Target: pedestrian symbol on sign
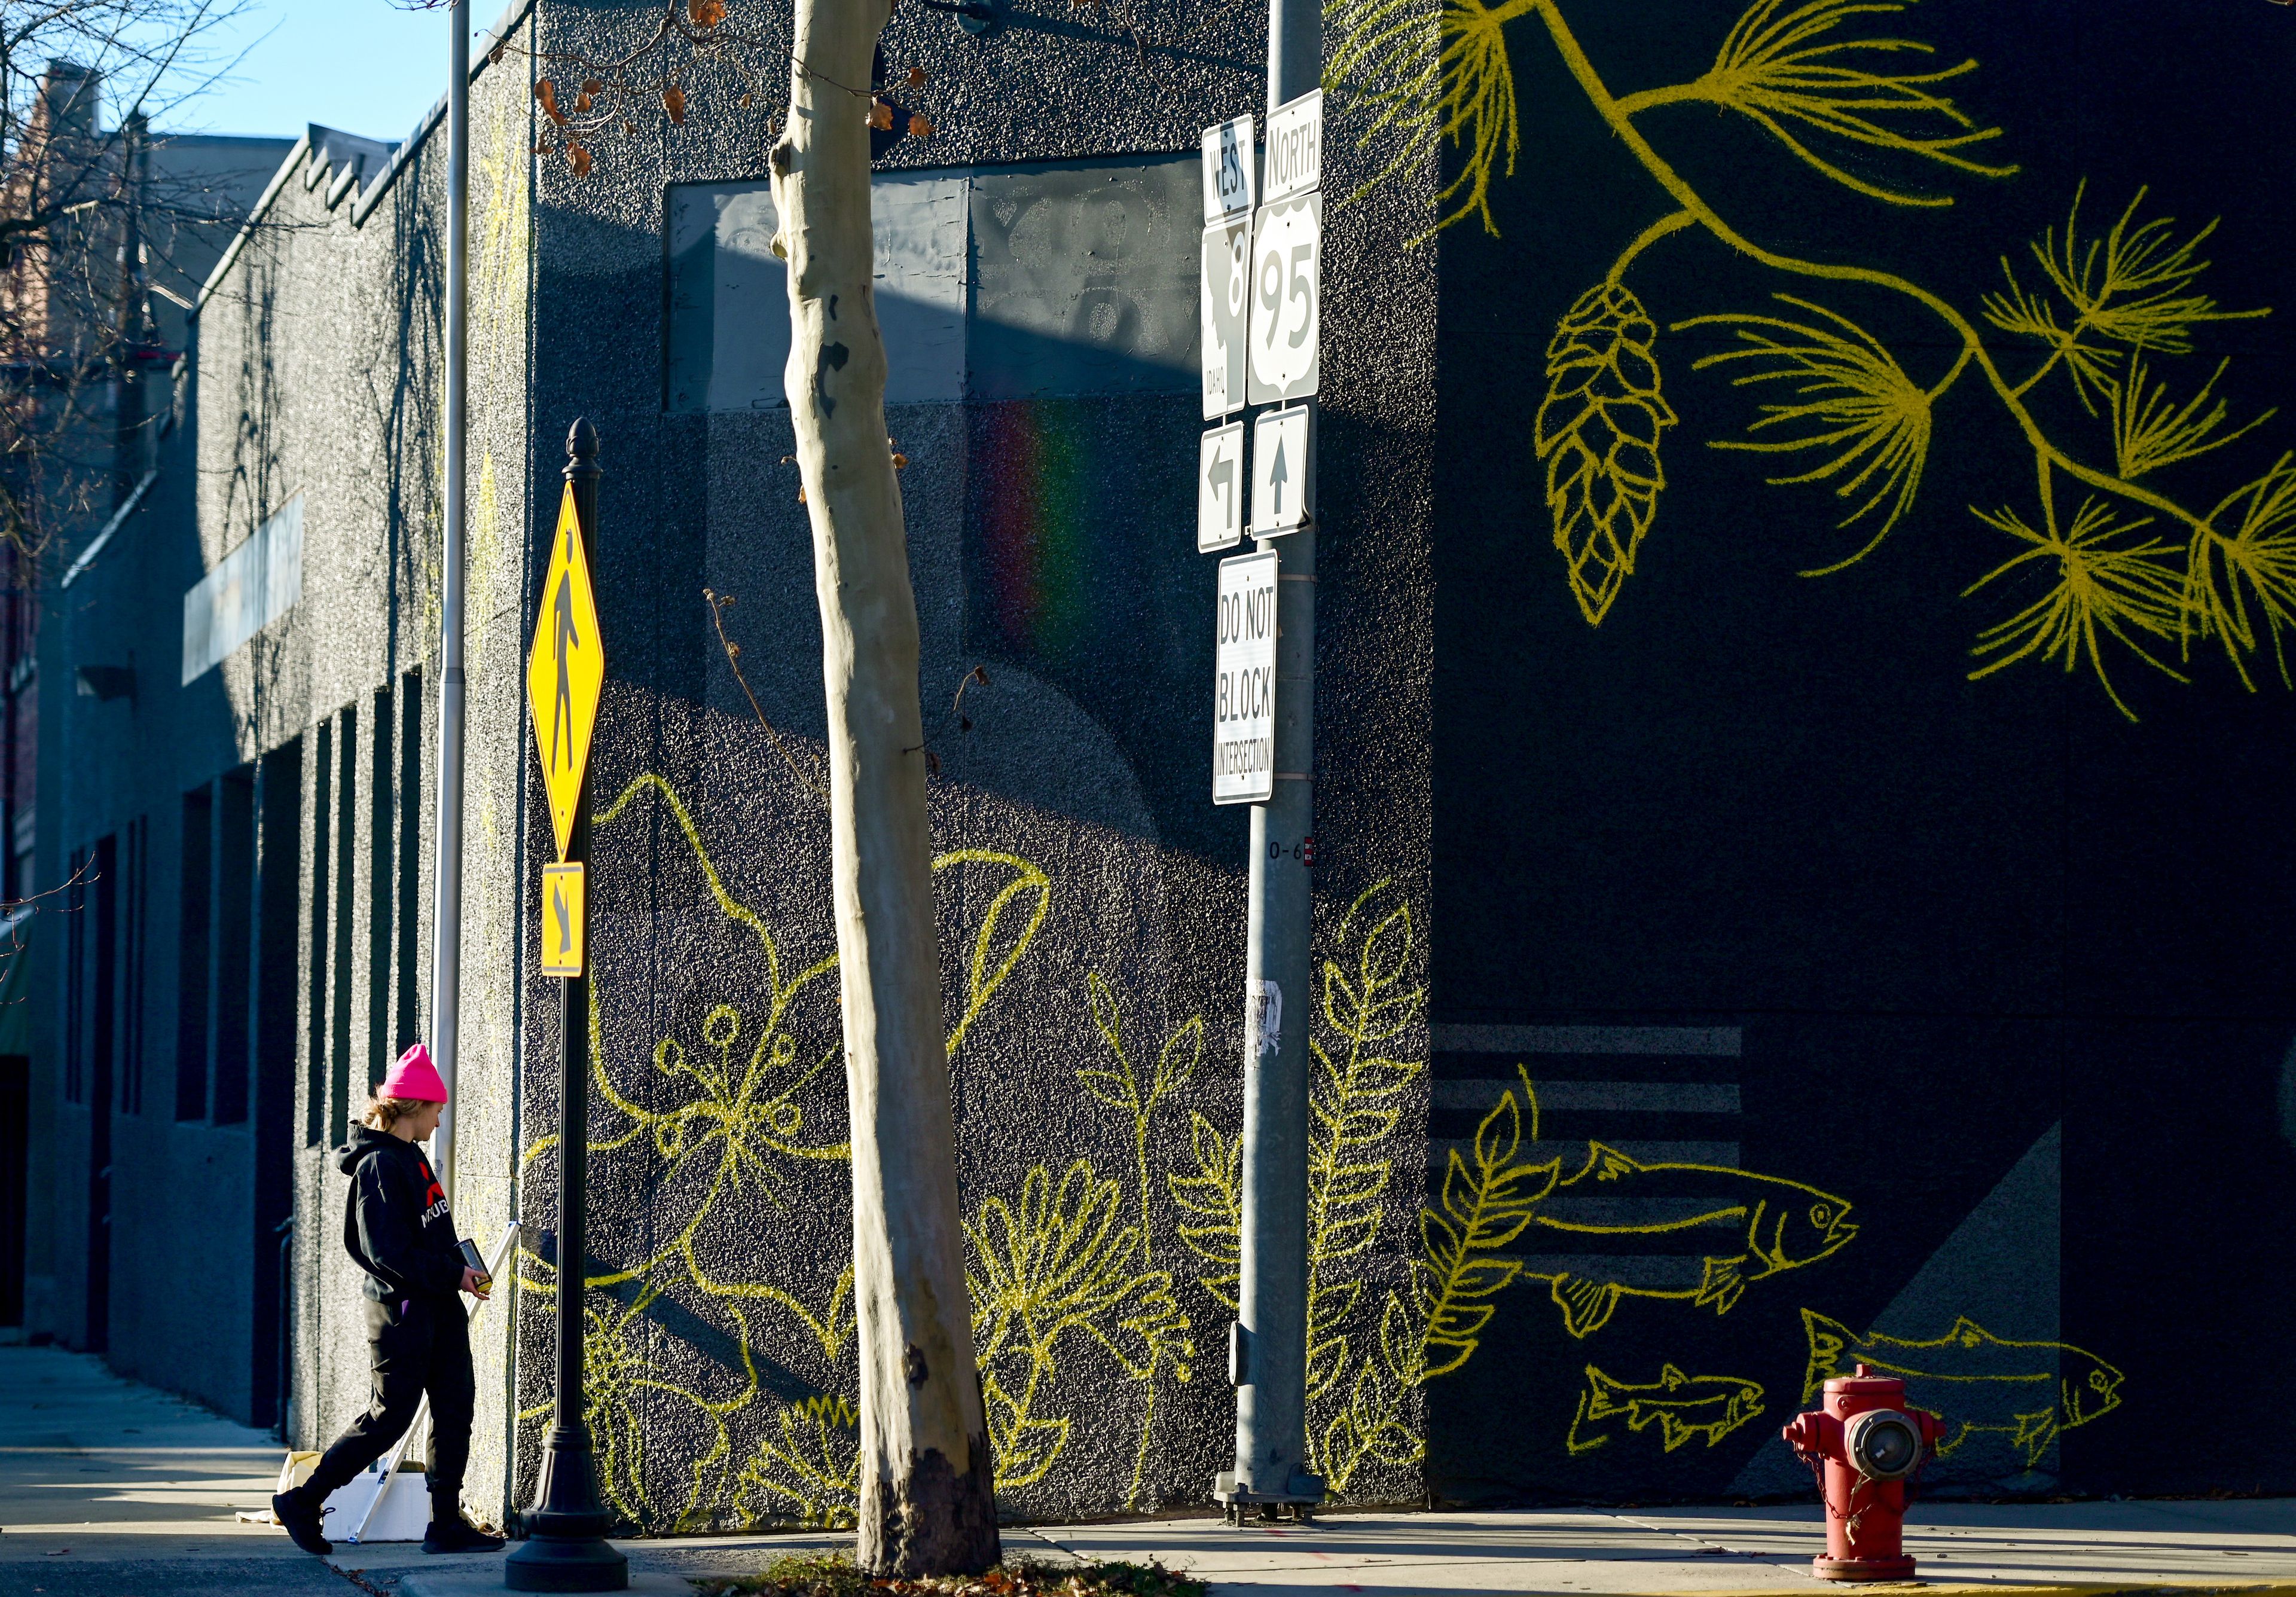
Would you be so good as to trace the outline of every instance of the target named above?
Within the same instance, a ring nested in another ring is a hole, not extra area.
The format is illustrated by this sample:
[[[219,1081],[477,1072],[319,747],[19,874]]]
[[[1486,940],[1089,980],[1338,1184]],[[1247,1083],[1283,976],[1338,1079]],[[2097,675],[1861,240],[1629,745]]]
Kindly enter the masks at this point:
[[[565,858],[603,689],[603,661],[597,613],[583,537],[570,483],[563,496],[528,668],[529,695],[559,858]]]

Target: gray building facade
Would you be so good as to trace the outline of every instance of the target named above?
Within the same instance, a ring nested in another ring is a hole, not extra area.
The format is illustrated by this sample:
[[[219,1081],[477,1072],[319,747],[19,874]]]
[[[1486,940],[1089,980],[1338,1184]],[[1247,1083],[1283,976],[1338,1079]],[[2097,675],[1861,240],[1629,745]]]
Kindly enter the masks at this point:
[[[2228,1355],[2276,1392],[2295,1235],[2288,479],[2267,417],[2252,434],[2163,430],[2233,394],[2262,413],[2284,338],[2277,8],[2231,12],[2193,70],[2217,86],[2206,117],[2146,78],[2153,54],[2114,17],[1939,0],[1883,27],[1855,7],[1808,25],[1894,70],[1906,36],[1955,70],[1899,121],[1756,116],[1745,84],[1787,72],[1776,0],[1681,0],[1631,22],[1563,0],[1433,12],[1383,34],[1374,7],[1332,12],[1319,512],[1316,982],[1284,998],[1316,1056],[1308,1267],[1310,1455],[1346,1501],[1648,1501],[1807,1490],[1774,1431],[1827,1373],[1861,1358],[1898,1367],[1954,1425],[1937,1487],[1988,1495],[2292,1489],[2261,1444],[2172,1446]],[[649,35],[652,5],[533,0],[475,77],[472,201],[468,849],[457,1215],[484,1246],[518,1218],[533,1229],[479,1322],[480,1444],[472,1505],[512,1511],[531,1489],[561,1268],[555,1222],[556,985],[538,973],[538,872],[552,847],[523,708],[524,652],[578,415],[603,440],[594,550],[609,681],[592,755],[589,1406],[605,1492],[626,1525],[839,1522],[853,1503],[848,1189],[814,582],[780,365],[789,348],[767,185],[787,19],[758,6],[735,18],[760,43],[694,51],[676,33],[576,111],[573,85]],[[1031,1519],[1201,1502],[1234,1420],[1222,1356],[1234,1309],[1246,816],[1209,803],[1213,577],[1192,533],[1200,128],[1262,105],[1265,18],[1249,8],[999,7],[985,33],[943,10],[902,8],[884,38],[877,297],[922,631],[947,1014],[982,1378],[1004,1511]],[[443,145],[433,126],[390,149],[314,129],[200,296],[173,508],[43,634],[42,681],[137,650],[138,696],[44,699],[43,861],[102,860],[76,910],[38,929],[40,1323],[86,1337],[87,1180],[107,1149],[112,1178],[112,1357],[218,1405],[262,1413],[256,1371],[284,1361],[296,1445],[322,1442],[366,1400],[352,1271],[328,1159],[385,1062],[422,1033],[436,695]],[[1476,74],[1409,70],[1430,47],[1480,51]]]

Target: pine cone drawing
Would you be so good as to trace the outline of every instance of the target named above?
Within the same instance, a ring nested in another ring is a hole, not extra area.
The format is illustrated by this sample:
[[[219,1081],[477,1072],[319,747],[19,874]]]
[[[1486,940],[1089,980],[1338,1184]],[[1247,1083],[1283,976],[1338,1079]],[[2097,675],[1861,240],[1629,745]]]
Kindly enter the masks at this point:
[[[1636,549],[1651,524],[1664,480],[1659,453],[1660,433],[1678,420],[1660,391],[1660,373],[1652,350],[1657,329],[1631,290],[1607,281],[1584,293],[1560,322],[1546,351],[1548,388],[1535,426],[1535,453],[1546,467],[1546,496],[1554,524],[1554,545],[1566,558],[1571,589],[1589,625],[1599,625],[1633,568]]]

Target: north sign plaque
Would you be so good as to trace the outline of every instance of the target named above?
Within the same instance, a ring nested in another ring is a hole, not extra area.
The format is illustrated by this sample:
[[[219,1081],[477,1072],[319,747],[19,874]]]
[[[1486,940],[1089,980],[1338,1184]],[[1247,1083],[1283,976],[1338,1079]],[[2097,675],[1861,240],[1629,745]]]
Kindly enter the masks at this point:
[[[551,811],[558,857],[565,860],[603,688],[604,667],[594,595],[571,483],[564,490],[528,667],[528,684],[533,725]]]

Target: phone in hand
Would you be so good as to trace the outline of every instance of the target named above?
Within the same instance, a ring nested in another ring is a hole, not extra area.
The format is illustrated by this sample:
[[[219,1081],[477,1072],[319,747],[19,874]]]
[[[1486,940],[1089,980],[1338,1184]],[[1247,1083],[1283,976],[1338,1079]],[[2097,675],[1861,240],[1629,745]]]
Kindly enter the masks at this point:
[[[491,1278],[482,1254],[474,1241],[466,1237],[458,1242],[458,1250],[467,1267],[477,1273],[479,1288],[481,1292],[491,1287]]]

